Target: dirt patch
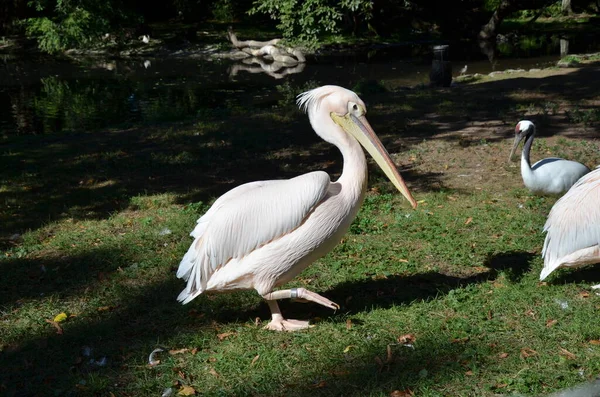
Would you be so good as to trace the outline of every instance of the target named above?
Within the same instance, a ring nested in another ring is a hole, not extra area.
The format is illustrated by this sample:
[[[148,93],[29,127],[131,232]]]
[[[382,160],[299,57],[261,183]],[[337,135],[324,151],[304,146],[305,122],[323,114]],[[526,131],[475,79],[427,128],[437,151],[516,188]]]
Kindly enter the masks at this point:
[[[447,188],[465,190],[477,189],[504,190],[522,186],[518,155],[512,163],[508,158],[517,122],[523,119],[533,120],[537,127],[537,134],[531,156],[533,162],[546,157],[562,157],[582,162],[592,168],[600,163],[600,154],[598,148],[598,127],[600,123],[600,63],[591,62],[576,68],[558,68],[531,72],[503,74],[485,78],[478,82],[437,90],[426,88],[399,91],[394,97],[396,104],[402,103],[402,111],[384,105],[376,111],[382,114],[382,120],[376,119],[377,131],[400,131],[394,134],[383,135],[391,152],[396,152],[397,163],[404,166],[416,188],[426,190]],[[404,117],[404,123],[399,122],[399,112]],[[423,174],[425,183],[418,182]]]

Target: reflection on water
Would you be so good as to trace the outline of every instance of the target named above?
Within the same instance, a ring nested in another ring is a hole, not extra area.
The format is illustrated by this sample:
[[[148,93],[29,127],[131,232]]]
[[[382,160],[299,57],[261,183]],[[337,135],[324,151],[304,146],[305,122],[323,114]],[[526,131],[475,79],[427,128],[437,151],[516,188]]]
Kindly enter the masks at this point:
[[[306,63],[299,63],[293,66],[288,66],[280,62],[275,61],[273,62],[266,62],[262,59],[257,57],[252,57],[241,60],[241,64],[239,63],[232,65],[229,69],[229,75],[232,80],[234,80],[238,73],[243,71],[254,74],[257,73],[264,73],[276,79],[281,79],[287,76],[287,75],[299,73],[303,71],[305,67]],[[259,66],[252,66],[257,65]]]
[[[237,109],[245,109],[251,106],[281,107],[284,100],[288,106],[293,105],[295,95],[304,89],[324,84],[336,84],[353,88],[366,81],[393,81],[395,85],[427,84],[431,61],[431,43],[385,46],[351,54],[332,56],[317,55],[297,68],[279,68],[250,61],[245,64],[226,61],[208,61],[173,59],[94,60],[82,65],[64,61],[60,62],[43,59],[22,59],[4,55],[0,60],[0,137],[18,134],[44,134],[69,131],[89,131],[99,128],[126,128],[132,126],[194,118],[203,119],[226,116]],[[489,49],[488,61],[476,44],[451,44],[451,61],[468,67],[468,73],[488,73],[496,70],[537,68],[551,65],[559,59],[559,54],[569,51],[581,52],[582,44],[587,51],[599,46],[597,41],[579,41],[553,35],[532,37],[525,36],[502,38],[496,48]],[[505,55],[524,53],[537,56],[509,58]]]

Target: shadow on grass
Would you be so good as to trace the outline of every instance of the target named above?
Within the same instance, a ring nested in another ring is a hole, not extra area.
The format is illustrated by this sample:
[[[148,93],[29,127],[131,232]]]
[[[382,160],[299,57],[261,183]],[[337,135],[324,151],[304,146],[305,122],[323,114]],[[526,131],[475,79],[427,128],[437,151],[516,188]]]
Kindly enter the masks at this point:
[[[62,297],[78,292],[84,300],[87,288],[107,288],[108,295],[116,291],[122,302],[109,310],[96,311],[94,305],[63,325],[64,333],[58,336],[50,325],[39,335],[30,335],[0,351],[0,392],[8,396],[51,395],[85,395],[90,386],[77,383],[90,372],[96,373],[103,390],[123,391],[130,377],[139,376],[139,369],[145,365],[149,352],[158,344],[169,343],[175,335],[182,335],[189,343],[190,334],[203,333],[211,338],[218,332],[213,323],[244,322],[258,317],[267,322],[271,314],[258,296],[252,299],[241,293],[199,297],[193,305],[182,306],[174,300],[184,284],[172,275],[172,269],[164,269],[163,281],[131,287],[124,275],[114,271],[116,264],[126,262],[121,251],[107,252],[94,250],[77,257],[70,257],[58,262],[42,258],[35,260],[14,260],[10,268],[3,268],[3,272],[23,268],[12,278],[13,288],[7,282],[1,286],[13,300],[18,297],[34,299],[41,293],[60,293]],[[342,321],[351,313],[411,303],[416,300],[434,299],[458,287],[494,279],[500,271],[519,275],[526,271],[531,254],[517,252],[489,258],[490,271],[463,278],[433,273],[343,283],[322,294],[343,306],[338,313],[310,304],[281,302],[282,311],[289,318],[307,319],[316,316]],[[384,372],[373,370],[373,356],[385,353],[385,345],[374,345],[367,356],[353,358],[356,371],[347,375],[351,380],[334,376],[328,377],[329,390],[339,388],[341,392],[357,395],[380,389],[376,384],[390,382],[414,385],[418,380],[417,371],[426,367],[433,377],[436,371],[453,371],[461,369],[455,359],[464,347],[424,340],[418,352],[397,363],[388,363]],[[52,278],[51,273],[68,270],[81,272],[70,279],[66,277]],[[115,264],[91,259],[99,256],[114,259]],[[48,276],[44,279],[37,273],[42,265],[46,267]],[[100,272],[107,272],[106,280],[97,280]],[[311,390],[312,394],[327,395],[327,391]],[[88,348],[93,350],[88,357],[82,352]],[[83,263],[89,263],[80,270],[74,269]],[[299,389],[295,395],[309,395]],[[107,365],[98,365],[104,356]],[[133,281],[137,276],[133,274],[128,277]],[[201,317],[190,313],[204,313]],[[356,379],[364,379],[359,386]],[[351,390],[347,389],[349,382],[353,385]],[[18,304],[13,310],[21,310]],[[41,322],[45,319],[32,319]]]
[[[308,318],[314,316],[324,318],[341,318],[348,314],[369,310],[373,308],[388,308],[421,300],[425,301],[447,293],[456,288],[464,287],[470,284],[485,282],[496,278],[501,271],[510,281],[517,282],[524,274],[530,270],[530,263],[535,255],[527,252],[510,252],[491,256],[482,264],[489,270],[470,276],[463,277],[430,272],[407,276],[395,275],[375,280],[369,279],[342,283],[327,291],[323,292],[324,296],[340,305],[341,309],[340,313],[334,313],[329,309],[319,306],[310,304],[306,305],[310,312],[303,309],[301,304],[284,301],[280,304],[285,315],[294,318]]]
[[[91,251],[65,256],[46,258],[25,258],[7,259],[0,262],[0,273],[8,276],[0,278],[0,305],[11,304],[20,300],[34,299],[53,294],[60,298],[81,294],[89,285],[99,282],[109,282],[109,276],[121,266],[127,266],[133,263],[120,252],[111,248],[104,249],[100,248]]]
[[[275,99],[269,99],[261,109],[228,108],[226,102],[199,118],[198,124],[176,123],[117,130],[34,136],[12,136],[3,142],[2,159],[5,171],[0,201],[5,204],[0,210],[0,246],[8,247],[7,237],[62,219],[102,219],[129,206],[131,197],[141,194],[175,193],[182,203],[211,200],[237,185],[254,180],[287,178],[318,169],[326,170],[335,178],[341,169],[341,157],[338,151],[320,140],[311,130],[305,115],[292,106],[282,109]],[[418,89],[374,93],[362,98],[374,106],[368,117],[390,152],[403,152],[425,139],[477,142],[483,138],[491,142],[511,138],[515,122],[532,106],[537,114],[529,115],[539,126],[539,135],[549,137],[571,129],[576,120],[565,121],[564,116],[554,115],[544,110],[547,102],[559,103],[566,101],[580,105],[580,111],[593,111],[582,100],[595,98],[600,89],[597,64],[580,68],[567,74],[538,78],[521,78],[491,81],[448,89]],[[442,188],[441,175],[408,175],[409,186],[414,183],[424,190]],[[595,138],[594,128],[577,129],[577,138]],[[496,134],[489,135],[489,125],[496,125]],[[214,89],[232,91],[230,85]],[[456,131],[468,131],[467,139]],[[488,131],[487,136],[479,132],[485,127]]]
[[[600,263],[584,266],[586,267],[574,268],[566,268],[554,271],[553,276],[546,280],[550,284],[588,283],[592,285],[600,284]]]

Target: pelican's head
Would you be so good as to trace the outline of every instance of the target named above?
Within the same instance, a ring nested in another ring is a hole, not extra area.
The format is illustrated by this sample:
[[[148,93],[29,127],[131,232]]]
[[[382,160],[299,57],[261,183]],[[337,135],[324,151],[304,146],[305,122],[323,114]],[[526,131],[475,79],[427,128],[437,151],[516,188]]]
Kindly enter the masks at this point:
[[[509,161],[513,161],[514,154],[520,142],[535,133],[535,126],[532,121],[526,120],[522,120],[517,123],[515,130],[515,137],[511,151],[509,157]]]
[[[298,105],[308,113],[311,124],[318,135],[325,140],[338,146],[342,145],[349,139],[355,139],[367,150],[394,185],[411,204],[414,209],[418,205],[408,189],[403,179],[398,172],[389,154],[373,130],[366,118],[366,108],[364,103],[354,92],[338,86],[327,85],[303,93],[298,96]]]

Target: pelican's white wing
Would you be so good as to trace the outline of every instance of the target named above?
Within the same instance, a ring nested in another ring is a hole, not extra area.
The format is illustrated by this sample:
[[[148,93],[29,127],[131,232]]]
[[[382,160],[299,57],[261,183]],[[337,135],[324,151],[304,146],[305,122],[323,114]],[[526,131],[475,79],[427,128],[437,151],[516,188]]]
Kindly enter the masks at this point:
[[[560,259],[579,250],[600,244],[600,170],[596,169],[580,178],[563,197],[558,200],[552,208],[544,227],[544,231],[547,232],[542,253],[544,260],[544,268],[539,278],[543,279],[562,264]]]
[[[321,171],[316,171],[287,180],[276,180],[252,182],[236,187],[217,199],[208,211],[197,221],[197,225],[191,234],[195,239],[179,265],[177,277],[188,281],[184,291],[178,296],[178,300],[187,303],[205,290],[208,280],[215,271],[233,258],[241,258],[263,245],[296,229],[317,204],[321,202],[327,193],[330,182],[329,174]]]

